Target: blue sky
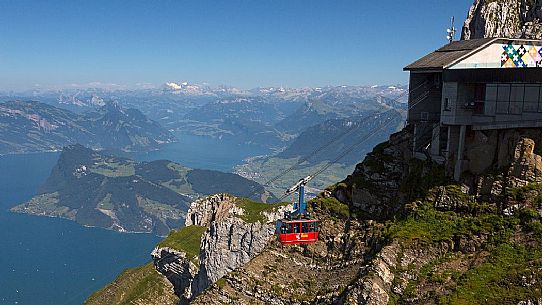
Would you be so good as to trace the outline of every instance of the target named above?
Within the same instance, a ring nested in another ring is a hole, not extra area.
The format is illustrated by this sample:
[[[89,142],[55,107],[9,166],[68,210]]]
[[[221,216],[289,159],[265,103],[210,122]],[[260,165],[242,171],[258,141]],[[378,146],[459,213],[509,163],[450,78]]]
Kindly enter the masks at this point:
[[[465,18],[472,0],[327,1],[313,0],[146,1],[84,0],[60,1],[0,0],[0,89],[28,89],[38,84],[43,87],[57,87],[98,82],[133,86],[138,83],[152,83],[158,85],[167,81],[186,81],[216,85],[232,85],[244,88],[281,85],[291,87],[309,86],[407,83],[407,75],[401,68],[426,53],[446,43],[445,30],[452,15],[456,16],[458,29]]]

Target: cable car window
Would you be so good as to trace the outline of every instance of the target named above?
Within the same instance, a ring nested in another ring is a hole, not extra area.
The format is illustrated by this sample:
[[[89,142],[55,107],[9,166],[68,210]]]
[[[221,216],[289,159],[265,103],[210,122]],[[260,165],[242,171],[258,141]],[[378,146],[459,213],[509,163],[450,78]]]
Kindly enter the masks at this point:
[[[309,232],[315,232],[315,223],[313,222],[309,224]]]
[[[297,223],[292,225],[294,226],[294,233],[300,233],[299,231],[300,227],[301,226]]]
[[[283,223],[282,232],[284,234],[292,233],[292,228],[291,224],[286,224],[288,223],[284,224]]]
[[[302,233],[306,233],[309,232],[309,224],[307,223],[302,223]]]

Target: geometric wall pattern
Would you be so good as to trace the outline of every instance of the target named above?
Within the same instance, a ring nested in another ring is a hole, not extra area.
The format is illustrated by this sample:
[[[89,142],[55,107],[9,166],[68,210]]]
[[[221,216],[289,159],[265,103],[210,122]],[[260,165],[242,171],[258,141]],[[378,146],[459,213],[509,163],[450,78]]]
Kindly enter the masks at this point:
[[[515,68],[538,67],[542,67],[542,47],[540,47],[528,44],[522,45],[515,45],[511,43],[503,45],[503,52],[501,55],[501,67],[506,68]]]

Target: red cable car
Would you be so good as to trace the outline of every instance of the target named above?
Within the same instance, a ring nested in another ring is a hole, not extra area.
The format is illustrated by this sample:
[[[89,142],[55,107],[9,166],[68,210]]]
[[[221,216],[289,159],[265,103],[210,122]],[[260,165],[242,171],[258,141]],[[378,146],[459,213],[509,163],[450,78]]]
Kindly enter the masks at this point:
[[[318,224],[318,220],[314,219],[302,219],[298,220],[283,220],[279,221],[278,229],[279,231],[279,241],[283,244],[308,244],[315,243],[318,239],[319,231]]]
[[[276,229],[279,241],[283,244],[310,244],[314,243],[318,240],[319,232],[319,221],[310,217],[310,216],[306,211],[306,204],[304,201],[304,186],[312,179],[311,175],[302,179],[295,185],[286,192],[285,197],[297,191],[299,192],[299,198],[297,203],[294,202],[294,211],[287,214],[285,218],[277,222]]]

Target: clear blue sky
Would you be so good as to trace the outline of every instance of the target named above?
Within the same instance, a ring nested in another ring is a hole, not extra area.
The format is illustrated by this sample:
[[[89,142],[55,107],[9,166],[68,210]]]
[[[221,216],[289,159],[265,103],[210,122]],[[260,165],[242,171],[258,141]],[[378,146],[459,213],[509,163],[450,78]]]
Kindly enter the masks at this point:
[[[26,89],[38,84],[45,86],[63,86],[73,83],[83,84],[93,82],[128,84],[147,82],[158,84],[168,81],[183,80],[214,85],[226,84],[245,88],[282,85],[291,87],[351,84],[406,83],[408,78],[401,67],[445,43],[445,30],[452,15],[456,16],[459,29],[473,0],[404,0],[400,1],[364,0],[351,1],[333,0],[240,0],[146,1],[84,0],[60,1],[0,0],[0,89]]]

